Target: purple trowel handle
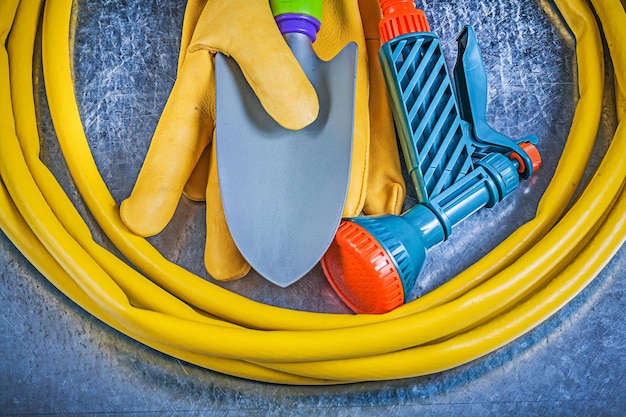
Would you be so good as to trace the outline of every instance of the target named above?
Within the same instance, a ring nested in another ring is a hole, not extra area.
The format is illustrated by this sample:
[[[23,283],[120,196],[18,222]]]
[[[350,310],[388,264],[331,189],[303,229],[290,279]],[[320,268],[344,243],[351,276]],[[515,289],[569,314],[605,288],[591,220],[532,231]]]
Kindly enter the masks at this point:
[[[321,23],[317,18],[309,15],[296,13],[286,13],[275,16],[275,20],[280,31],[283,35],[291,33],[299,33],[307,35],[311,40],[311,42],[315,42],[317,33],[320,29]]]

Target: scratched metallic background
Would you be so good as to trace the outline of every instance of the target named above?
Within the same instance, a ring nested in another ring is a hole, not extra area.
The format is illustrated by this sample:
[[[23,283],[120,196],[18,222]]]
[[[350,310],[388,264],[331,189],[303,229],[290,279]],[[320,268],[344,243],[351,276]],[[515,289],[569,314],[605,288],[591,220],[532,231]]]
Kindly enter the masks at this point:
[[[626,252],[624,248],[588,288],[557,315],[527,335],[492,354],[452,370],[421,378],[333,387],[287,387],[242,380],[192,366],[152,350],[108,328],[78,308],[45,280],[0,232],[0,414],[53,415],[137,414],[259,416],[275,415],[330,416],[375,415],[527,415],[624,415],[626,411],[624,344],[626,337],[624,314],[626,279]],[[420,281],[412,296],[418,296],[465,269],[530,217],[555,168],[568,131],[577,96],[573,40],[549,2],[501,0],[417,1],[428,14],[432,29],[440,35],[450,66],[456,57],[456,36],[464,24],[473,24],[483,52],[490,85],[488,117],[495,128],[514,138],[536,133],[544,165],[536,177],[495,208],[482,210],[458,226],[450,240],[431,250]],[[77,94],[84,125],[98,166],[118,204],[130,192],[169,90],[174,82],[184,2],[147,0],[113,0],[96,2],[76,1],[74,64]],[[241,280],[222,285],[256,300],[297,309],[346,312],[317,267],[310,275],[287,289],[278,289],[253,273]],[[202,261],[204,230],[203,205],[182,200],[174,219],[165,231],[151,240],[168,258],[205,277]],[[45,106],[44,81],[39,70],[37,80],[43,150],[42,155],[86,218],[90,219],[66,171]],[[589,172],[599,163],[616,122],[610,95],[606,99],[601,132]],[[93,225],[95,239],[112,248],[102,233]],[[607,68],[607,90],[612,90],[611,67]],[[415,202],[410,194],[406,206]]]

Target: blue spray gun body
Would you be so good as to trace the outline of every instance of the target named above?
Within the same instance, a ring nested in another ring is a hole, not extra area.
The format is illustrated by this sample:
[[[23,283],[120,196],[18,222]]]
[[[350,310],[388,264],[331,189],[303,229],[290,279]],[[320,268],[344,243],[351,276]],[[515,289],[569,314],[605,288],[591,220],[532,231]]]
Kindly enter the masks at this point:
[[[481,208],[493,206],[516,190],[521,180],[528,179],[540,164],[539,154],[533,145],[537,140],[534,135],[515,141],[492,129],[486,121],[487,79],[482,59],[473,30],[467,25],[458,37],[459,51],[454,71],[455,83],[451,83],[438,36],[430,32],[423,12],[416,9],[411,0],[382,0],[381,4],[385,17],[380,25],[383,42],[379,54],[386,81],[397,131],[408,171],[420,202],[401,216],[387,215],[344,219],[330,248],[322,260],[322,266],[331,285],[347,305],[358,313],[383,313],[405,303],[421,271],[428,249],[444,241],[452,232],[454,226]]]

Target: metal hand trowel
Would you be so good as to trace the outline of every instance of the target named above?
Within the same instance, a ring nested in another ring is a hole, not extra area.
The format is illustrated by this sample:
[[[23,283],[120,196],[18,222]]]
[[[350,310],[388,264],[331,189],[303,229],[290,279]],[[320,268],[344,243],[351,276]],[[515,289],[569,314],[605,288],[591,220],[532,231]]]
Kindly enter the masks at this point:
[[[271,5],[280,31],[318,94],[320,109],[317,120],[302,130],[289,130],[282,127],[267,114],[234,60],[220,53],[216,57],[216,146],[219,183],[228,228],[241,254],[259,274],[281,287],[286,287],[301,278],[317,264],[331,243],[340,222],[347,192],[350,173],[353,127],[357,48],[355,44],[349,44],[329,62],[320,60],[311,48],[320,24],[321,0],[307,2],[272,0]]]

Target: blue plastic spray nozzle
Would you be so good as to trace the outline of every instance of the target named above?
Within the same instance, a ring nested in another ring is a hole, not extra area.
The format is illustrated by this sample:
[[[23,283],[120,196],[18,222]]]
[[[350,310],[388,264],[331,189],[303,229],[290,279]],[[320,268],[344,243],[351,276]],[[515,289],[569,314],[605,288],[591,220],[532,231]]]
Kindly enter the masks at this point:
[[[455,83],[451,83],[438,36],[428,31],[428,24],[423,12],[417,10],[412,0],[381,0],[383,16],[380,26],[383,42],[379,53],[405,162],[420,202],[401,216],[387,215],[344,219],[331,246],[322,260],[323,271],[336,292],[351,309],[359,313],[385,313],[406,302],[423,266],[427,250],[447,239],[455,225],[482,207],[492,207],[517,189],[520,180],[529,178],[540,166],[540,156],[533,144],[537,139],[533,135],[516,142],[491,128],[486,120],[487,80],[483,62],[473,30],[467,25],[458,38],[459,54],[454,70]]]

